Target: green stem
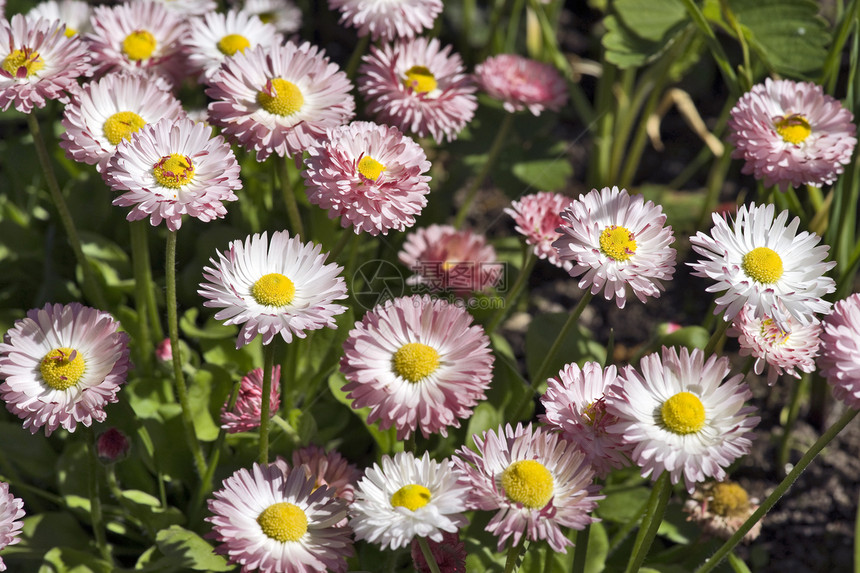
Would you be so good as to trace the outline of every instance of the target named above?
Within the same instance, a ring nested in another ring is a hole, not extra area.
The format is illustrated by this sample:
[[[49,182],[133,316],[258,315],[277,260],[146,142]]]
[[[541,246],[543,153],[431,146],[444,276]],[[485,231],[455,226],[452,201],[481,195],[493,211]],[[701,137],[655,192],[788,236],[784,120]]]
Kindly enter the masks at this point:
[[[524,260],[520,271],[513,285],[504,298],[504,302],[501,308],[497,309],[493,316],[485,328],[487,336],[491,334],[505,318],[516,302],[523,288],[527,283],[537,259],[531,246],[526,245],[526,251],[524,255]]]
[[[153,290],[149,279],[148,254],[144,255],[147,248],[145,227],[148,223],[144,221],[135,221],[130,223],[130,239],[132,251],[133,270],[135,281],[135,299],[138,322],[138,336],[137,345],[138,351],[137,364],[145,374],[149,374],[153,355],[153,341],[150,337],[148,310],[148,291]]]
[[[588,523],[584,529],[576,533],[576,544],[572,569],[571,568],[572,573],[584,573],[586,569],[586,565],[591,523]]]
[[[429,568],[432,573],[441,573],[438,565],[433,555],[426,538],[420,536],[417,537],[418,541],[420,547],[424,558]]]
[[[733,553],[728,554],[728,560],[733,570],[737,573],[751,573],[749,569],[743,561]]]
[[[275,162],[278,167],[282,193],[284,200],[291,229],[291,235],[304,238],[304,230],[300,214],[293,187],[293,183],[290,174],[292,170],[289,163],[294,160],[287,157],[281,159],[276,157]]]
[[[329,252],[327,258],[327,262],[334,262],[343,250],[356,235],[351,229],[344,229],[341,235],[334,247]]]
[[[506,37],[506,42],[505,51],[511,53],[516,52],[516,40],[518,35],[519,25],[525,3],[525,0],[514,0],[513,5],[508,23],[508,27]]]
[[[809,374],[804,373],[801,378],[793,386],[791,394],[787,418],[783,428],[783,434],[780,441],[780,445],[778,453],[778,465],[777,470],[779,474],[784,476],[787,462],[788,463],[791,447],[792,432],[799,413],[802,400],[809,386]]]
[[[732,92],[737,92],[739,87],[737,76],[733,70],[726,55],[715,34],[704,15],[694,0],[681,0],[693,21],[702,33],[709,48],[729,87]]]
[[[672,486],[669,473],[664,471],[654,485],[643,521],[636,538],[631,556],[626,569],[624,573],[634,573],[638,572],[645,559],[665,513],[665,509],[672,492]]]
[[[136,240],[142,240],[142,247],[137,250],[132,246],[134,258],[141,261],[135,260],[135,264],[141,264],[141,281],[149,288],[145,288],[146,298],[146,308],[149,315],[149,321],[153,343],[157,345],[164,340],[164,331],[161,323],[161,319],[155,294],[156,293],[155,284],[152,275],[152,269],[151,260],[147,237],[150,225],[145,221],[136,221],[130,223],[132,230],[132,234],[139,233],[140,237]],[[139,231],[134,230],[137,226]]]
[[[860,5],[857,0],[850,0],[849,6],[845,10],[837,32],[835,35],[826,59],[822,68],[823,72],[821,78],[817,83],[820,85],[826,85],[825,91],[829,94],[833,94],[839,74],[842,60],[842,53],[850,33],[856,21],[858,8]]]
[[[855,520],[854,547],[854,572],[860,572],[860,502],[858,502],[857,507],[857,514]]]
[[[544,381],[547,375],[551,364],[564,339],[577,322],[582,313],[593,297],[593,295],[590,290],[584,292],[578,304],[570,315],[550,348],[531,382],[532,387]]]
[[[103,519],[100,495],[99,472],[101,465],[98,459],[95,441],[95,434],[91,428],[88,434],[89,469],[90,476],[89,485],[90,507],[90,516],[96,545],[103,559],[109,563],[113,563],[113,558],[109,547],[107,543]]]
[[[272,376],[274,364],[274,353],[275,341],[273,340],[268,344],[264,346],[264,358],[263,379],[261,403],[261,414],[259,433],[259,453],[258,460],[261,465],[266,465],[268,461],[269,431],[270,419],[270,407],[272,380]]]
[[[724,320],[724,317],[720,316],[717,319],[717,324],[714,332],[708,342],[704,350],[704,356],[706,358],[713,354],[721,341],[731,321]]]
[[[752,528],[779,500],[827,444],[849,423],[857,416],[858,410],[848,409],[813,445],[782,481],[738,530],[694,573],[706,573],[714,569],[724,559]]]
[[[78,233],[67,204],[62,194],[53,169],[44,139],[42,136],[38,121],[33,112],[26,115],[37,153],[39,161],[44,172],[46,183],[58,213],[77,262],[81,267],[83,275],[83,288],[86,295],[98,309],[108,311],[108,306],[100,285],[96,280],[91,267],[83,251]]]
[[[284,432],[291,440],[295,444],[301,444],[301,437],[293,426],[279,415],[274,415],[271,419],[272,423],[273,422],[284,431]]]
[[[460,228],[469,212],[472,205],[482,184],[491,171],[500,152],[507,140],[507,135],[513,123],[514,114],[506,112],[504,117],[482,168],[471,184],[466,193],[465,199],[455,218],[454,226]]]
[[[357,42],[354,50],[348,62],[346,69],[346,73],[349,79],[353,80],[354,78],[362,58],[368,47],[370,42],[370,34],[367,34],[359,38]]]
[[[743,64],[741,68],[741,76],[744,82],[740,87],[743,92],[749,91],[752,87],[752,68],[750,62],[750,56],[749,47],[745,36],[740,24],[731,9],[727,0],[720,0],[720,5],[723,16],[734,32],[742,50]]]
[[[176,289],[176,248],[178,231],[168,232],[166,254],[166,291],[168,323],[168,328],[172,352],[172,359],[176,392],[181,408],[181,418],[188,445],[191,451],[197,473],[200,477],[205,473],[206,465],[201,446],[196,436],[190,404],[188,398],[187,388],[182,368],[182,360],[178,332],[178,319]]]
[[[504,573],[514,573],[517,569],[517,562],[525,546],[525,536],[520,538],[520,542],[516,544],[512,543],[508,550],[505,565]]]

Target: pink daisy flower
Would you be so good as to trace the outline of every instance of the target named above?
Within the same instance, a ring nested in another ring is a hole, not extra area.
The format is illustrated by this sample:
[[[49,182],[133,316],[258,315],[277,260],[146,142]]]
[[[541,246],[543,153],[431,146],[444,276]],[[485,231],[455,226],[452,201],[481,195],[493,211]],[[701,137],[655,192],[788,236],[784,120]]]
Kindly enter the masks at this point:
[[[527,195],[512,203],[510,208],[506,208],[505,212],[513,218],[516,224],[516,230],[526,237],[527,244],[534,246],[534,253],[541,259],[545,259],[554,265],[569,271],[574,267],[571,261],[559,259],[558,250],[553,247],[553,243],[561,237],[561,233],[556,230],[564,224],[561,214],[566,207],[571,204],[571,199],[561,194],[548,192],[539,192],[534,194]]]
[[[188,31],[186,20],[169,10],[161,3],[147,1],[143,2],[138,1],[110,7],[96,5],[92,19],[94,31],[87,38],[98,76],[113,71],[127,70],[133,73],[151,76],[162,76],[173,85],[179,85],[186,74],[182,42]]]
[[[400,39],[410,39],[425,30],[432,28],[435,19],[443,11],[443,2],[439,0],[402,0],[372,1],[368,2],[361,0],[329,0],[329,9],[341,11],[340,23],[357,29],[360,37],[370,34],[373,41],[381,40],[385,42]]]
[[[62,122],[65,130],[61,135],[60,146],[65,149],[67,157],[79,162],[96,165],[99,172],[104,172],[108,162],[120,142],[128,139],[145,125],[154,123],[163,118],[177,119],[183,115],[181,104],[170,92],[144,76],[127,74],[109,74],[100,80],[86,83],[75,94],[70,103],[65,106]]]
[[[668,246],[674,241],[671,226],[664,226],[666,219],[661,207],[643,199],[641,195],[630,196],[626,190],[606,187],[599,191],[595,189],[571,203],[561,214],[564,223],[558,230],[562,235],[553,244],[562,260],[571,260],[575,265],[569,272],[572,277],[582,276],[579,282],[579,288],[589,288],[593,295],[603,290],[606,301],[615,298],[618,308],[625,308],[627,286],[643,304],[650,297],[659,297],[663,288],[661,281],[671,280],[675,269],[676,250]]]
[[[371,48],[370,54],[363,57],[358,83],[359,91],[367,102],[367,110],[378,122],[395,126],[405,132],[411,132],[421,137],[432,136],[438,144],[444,139],[451,142],[472,118],[477,107],[475,88],[458,54],[452,54],[450,46],[442,47],[438,40],[419,37],[407,42]]]
[[[379,422],[380,429],[397,428],[397,440],[409,438],[419,427],[425,438],[434,433],[447,434],[447,426],[460,427],[460,422],[471,417],[473,406],[486,398],[485,393],[491,380],[493,360],[488,339],[481,326],[473,324],[472,317],[465,309],[425,295],[393,299],[369,311],[350,333],[344,344],[344,355],[341,360],[341,370],[349,381],[343,388],[354,409],[369,407],[368,423]]]
[[[368,122],[356,122],[329,131],[328,137],[319,144],[308,149],[309,155],[305,161],[307,169],[303,172],[309,201],[329,211],[329,218],[341,217],[341,224],[344,228],[352,226],[357,235],[362,231],[372,235],[387,234],[390,229],[401,231],[415,224],[415,218],[427,203],[426,195],[430,192],[428,171],[431,167],[422,148],[411,139],[403,135],[397,128]]]
[[[220,417],[221,427],[229,433],[252,431],[260,426],[261,418],[262,390],[264,372],[262,368],[255,368],[241,379],[239,392],[234,407],[229,409],[229,398],[222,407]],[[280,383],[281,369],[280,365],[275,365],[272,374],[272,381],[270,395],[270,417],[275,415],[280,407]]]
[[[75,303],[67,305],[47,304],[44,308],[31,310],[8,331],[0,348],[0,395],[9,411],[25,421],[23,427],[34,433],[44,426],[46,435],[61,427],[73,432],[79,423],[89,427],[93,421],[102,422],[106,419],[105,405],[116,402],[120,386],[125,383],[129,365],[128,334],[117,331],[120,325],[108,313]]]
[[[315,445],[310,445],[294,451],[292,455],[292,461],[293,467],[302,468],[308,478],[313,478],[316,487],[325,486],[334,490],[334,497],[340,498],[352,503],[355,497],[355,487],[362,474],[355,465],[350,463],[338,452],[334,450],[326,453],[324,449]]]
[[[273,25],[281,34],[292,34],[301,30],[302,18],[302,12],[291,0],[246,0],[241,3],[243,12],[257,16],[262,22]],[[233,4],[239,4],[239,0],[231,0]]]
[[[492,97],[503,102],[504,109],[513,113],[527,108],[536,117],[545,109],[557,111],[566,104],[568,96],[567,85],[559,73],[553,66],[513,54],[501,54],[489,58],[475,68],[475,75],[478,85]]]
[[[836,100],[823,92],[822,87],[812,83],[765,79],[765,84],[758,84],[742,97],[733,109],[728,123],[730,140],[736,148],[731,157],[745,159],[743,173],[752,174],[758,179],[764,179],[765,186],[778,185],[782,192],[790,185],[796,187],[807,185],[819,187],[823,184],[832,184],[844,170],[844,166],[850,162],[856,141],[856,128],[852,123],[853,115]]]
[[[604,478],[613,470],[628,466],[630,447],[619,439],[617,435],[607,432],[607,428],[617,422],[617,418],[606,411],[606,398],[611,385],[618,377],[615,365],[603,368],[596,362],[586,362],[581,369],[576,363],[567,364],[559,373],[558,377],[549,379],[547,392],[540,398],[546,413],[539,418],[551,429],[559,431],[564,439],[577,445],[586,456],[586,460],[598,476]]]
[[[307,479],[302,469],[284,470],[276,464],[264,466],[255,463],[250,470],[240,469],[224,481],[221,489],[213,493],[213,498],[208,501],[208,507],[213,516],[205,518],[214,527],[209,537],[221,542],[214,552],[227,556],[231,563],[241,565],[243,573],[305,573],[331,571],[342,573],[347,571],[346,559],[353,554],[352,532],[348,525],[337,525],[346,518],[346,501],[332,497],[333,490],[324,486],[316,487],[313,479]]]
[[[0,551],[8,546],[21,542],[19,537],[23,524],[22,518],[26,515],[23,506],[23,501],[9,492],[9,485],[4,482],[0,482]],[[0,571],[6,571],[6,566],[0,556]]]
[[[487,243],[483,235],[476,234],[468,230],[457,230],[454,226],[434,224],[425,228],[420,228],[408,235],[398,255],[399,260],[416,274],[407,281],[411,284],[422,286],[432,292],[450,289],[461,295],[466,295],[474,291],[480,291],[497,284],[502,278],[503,266],[497,262],[494,248]]]
[[[746,304],[735,318],[727,334],[738,338],[741,356],[755,356],[754,372],[761,376],[765,366],[769,366],[767,379],[768,385],[773,386],[781,374],[788,374],[799,379],[800,375],[797,370],[809,373],[815,371],[815,358],[818,352],[821,327],[817,320],[805,325],[801,323],[789,315],[784,329],[780,328],[773,319],[767,317],[757,318],[753,309]]]
[[[477,452],[464,447],[458,449],[453,463],[464,474],[463,483],[469,487],[468,508],[496,512],[485,529],[498,537],[497,551],[502,551],[509,537],[513,545],[519,544],[523,535],[531,541],[546,540],[553,551],[566,553],[566,547],[574,544],[561,531],[562,526],[580,530],[597,520],[589,515],[604,496],[598,494],[599,488],[591,483],[594,475],[583,454],[575,445],[541,428],[523,427],[521,423],[514,428],[509,424],[473,437]]]
[[[19,112],[30,113],[34,106],[42,109],[48,100],[64,98],[65,93],[77,88],[76,78],[90,72],[90,59],[86,47],[78,36],[68,37],[64,34],[64,25],[58,20],[31,19],[16,13],[9,21],[0,19],[0,109],[5,112],[12,104]]]
[[[467,554],[464,542],[460,539],[459,532],[443,532],[441,541],[426,540],[440,573],[466,573],[466,562]],[[418,573],[433,573],[424,556],[418,540],[414,539],[411,545],[411,555],[414,566]]]
[[[27,17],[32,20],[42,18],[48,21],[60,20],[65,26],[65,35],[69,36],[85,34],[91,30],[91,25],[90,21],[91,9],[87,2],[80,0],[48,0],[39,3],[27,13]]]
[[[854,409],[860,409],[860,309],[860,294],[856,293],[836,303],[833,310],[824,320],[822,326],[820,353],[817,361],[822,374],[833,388],[835,397]]]
[[[212,136],[212,127],[186,118],[164,119],[144,127],[119,144],[106,169],[105,180],[114,191],[128,191],[115,199],[112,204],[123,207],[133,207],[127,216],[130,221],[150,218],[151,225],[156,226],[164,220],[170,232],[181,228],[182,216],[187,214],[206,222],[226,216],[226,209],[222,202],[238,200],[233,190],[241,189],[238,164],[229,145],[220,135]]]
[[[326,254],[320,254],[321,246],[303,242],[297,237],[290,237],[287,231],[274,232],[270,243],[265,232],[232,242],[226,253],[217,252],[218,260],[210,259],[211,267],[203,267],[205,282],[201,283],[198,294],[207,299],[203,304],[207,307],[221,309],[215,316],[216,320],[224,320],[227,325],[242,324],[237,343],[237,348],[249,343],[259,334],[263,336],[263,344],[269,344],[278,333],[288,343],[292,341],[294,335],[304,339],[307,330],[316,330],[324,327],[336,328],[334,317],[347,309],[333,301],[347,298],[345,281],[339,274],[343,269],[334,263],[325,264]]]
[[[206,93],[214,100],[209,106],[209,118],[212,123],[223,128],[225,134],[250,151],[256,152],[257,160],[262,161],[273,153],[290,158],[326,137],[327,129],[339,126],[350,120],[354,113],[354,100],[350,93],[352,87],[344,72],[330,62],[323,52],[308,43],[299,45],[289,42],[285,46],[269,47],[259,46],[234,55],[212,77]]]
[[[161,4],[170,11],[182,17],[195,16],[203,16],[210,13],[214,13],[218,7],[218,3],[214,0],[151,0]],[[150,0],[132,0],[135,2],[150,1]]]

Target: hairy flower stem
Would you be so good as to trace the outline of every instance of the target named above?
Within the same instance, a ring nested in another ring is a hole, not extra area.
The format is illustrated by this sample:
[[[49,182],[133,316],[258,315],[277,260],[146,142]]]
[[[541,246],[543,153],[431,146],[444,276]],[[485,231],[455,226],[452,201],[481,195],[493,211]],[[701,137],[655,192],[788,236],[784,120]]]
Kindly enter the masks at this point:
[[[588,523],[584,529],[577,532],[576,537],[576,544],[572,569],[571,568],[572,573],[584,573],[586,569],[588,544],[590,535],[591,523]]]
[[[422,552],[424,558],[428,566],[432,573],[441,573],[438,565],[432,553],[428,543],[425,537],[418,536],[417,539]]]
[[[526,541],[525,542],[525,537],[524,535],[516,545],[512,543],[508,550],[505,565],[504,573],[514,573],[518,568],[518,562],[524,550]]]
[[[731,321],[724,320],[723,317],[718,317],[714,333],[711,336],[703,352],[706,358],[713,354],[722,340],[727,329]]]
[[[275,341],[273,340],[268,344],[264,346],[264,363],[263,374],[259,436],[259,457],[258,461],[262,465],[268,464],[269,433],[270,419],[270,409],[272,380],[272,376],[274,365],[274,351]]]
[[[651,495],[648,502],[647,509],[635,541],[633,549],[625,573],[634,573],[638,572],[645,559],[664,515],[668,501],[671,496],[672,488],[669,472],[664,471],[657,480],[653,487]]]
[[[113,563],[113,559],[110,548],[107,543],[100,498],[99,475],[101,466],[97,456],[95,432],[91,428],[87,433],[87,447],[89,455],[89,478],[90,518],[96,545],[103,559],[109,563]]]
[[[149,275],[148,256],[144,256],[143,252],[147,249],[145,231],[146,222],[136,221],[130,224],[130,239],[132,251],[132,258],[135,283],[135,302],[137,313],[138,326],[137,357],[137,364],[145,374],[150,374],[153,354],[153,346],[150,333],[148,314],[149,298],[148,291],[152,291],[151,279]]]

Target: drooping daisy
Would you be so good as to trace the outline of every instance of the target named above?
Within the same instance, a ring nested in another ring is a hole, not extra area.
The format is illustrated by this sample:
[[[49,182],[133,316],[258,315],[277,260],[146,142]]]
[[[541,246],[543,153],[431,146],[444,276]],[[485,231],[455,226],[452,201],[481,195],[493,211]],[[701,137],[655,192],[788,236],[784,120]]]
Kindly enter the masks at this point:
[[[307,330],[316,330],[324,327],[335,328],[334,316],[344,312],[347,308],[332,301],[347,298],[345,281],[339,274],[342,268],[333,263],[325,264],[326,254],[320,254],[321,246],[303,242],[297,237],[290,237],[287,231],[274,232],[270,243],[266,232],[231,242],[226,253],[217,252],[218,260],[210,259],[211,267],[204,267],[204,277],[208,282],[201,283],[198,293],[206,299],[203,306],[222,309],[214,316],[218,320],[224,320],[226,324],[242,324],[237,341],[237,349],[252,341],[258,334],[263,336],[263,344],[269,344],[278,332],[288,344],[296,336],[304,338]]]
[[[856,128],[852,123],[853,115],[831,96],[824,94],[822,87],[812,83],[765,79],[765,84],[758,84],[742,97],[732,111],[728,123],[730,140],[736,148],[731,157],[744,159],[743,173],[752,173],[758,179],[763,179],[766,186],[777,185],[784,192],[788,186],[799,187],[803,185],[819,186],[833,183],[844,170],[844,166],[850,162],[856,141]]]
[[[607,428],[617,422],[617,418],[606,411],[606,396],[612,383],[616,381],[618,375],[614,364],[603,368],[596,362],[586,362],[581,369],[576,363],[567,364],[559,373],[558,377],[549,379],[546,393],[540,398],[546,412],[540,419],[551,429],[559,431],[564,439],[575,444],[585,453],[587,461],[599,477],[605,477],[613,470],[629,465],[628,457],[630,446],[621,441],[616,434],[607,433]]]
[[[438,144],[443,140],[452,141],[472,118],[477,107],[474,84],[464,68],[460,56],[452,53],[450,45],[443,48],[437,39],[419,37],[407,42],[371,48],[370,54],[363,57],[358,84],[359,91],[367,102],[367,111],[376,117],[377,122],[396,126],[403,131],[413,133],[421,137],[432,136]]]
[[[503,210],[514,219],[517,231],[526,237],[527,244],[534,246],[534,253],[541,259],[545,259],[554,265],[569,271],[573,266],[571,261],[559,259],[558,252],[551,244],[562,236],[557,230],[564,224],[561,214],[566,207],[571,203],[571,199],[559,193],[544,192],[532,193],[512,202],[511,207]]]
[[[365,475],[358,483],[355,500],[350,506],[350,522],[357,540],[365,539],[384,548],[396,549],[407,546],[417,536],[441,542],[443,532],[454,532],[467,523],[464,513],[466,507],[467,487],[459,482],[460,474],[448,460],[437,462],[431,459],[427,452],[419,459],[409,452],[399,452],[392,458],[386,455],[382,457],[382,465],[376,464],[366,470]]]
[[[241,378],[239,392],[234,407],[229,409],[229,400],[222,407],[220,417],[221,427],[229,433],[251,431],[259,427],[261,422],[262,395],[263,379],[264,372],[262,368],[256,368]],[[270,392],[270,417],[277,413],[280,406],[280,378],[281,370],[280,365],[275,365],[272,374],[272,380]]]
[[[453,464],[464,473],[464,484],[470,488],[468,508],[496,512],[485,529],[498,537],[498,551],[502,551],[509,537],[513,545],[519,544],[523,534],[531,541],[546,540],[554,551],[564,553],[571,542],[561,530],[561,526],[580,529],[597,520],[589,515],[603,496],[598,495],[598,486],[591,484],[594,474],[583,453],[573,444],[541,428],[523,427],[520,423],[513,429],[510,424],[473,437],[477,452],[464,447],[457,450]]]
[[[447,426],[460,427],[461,421],[469,418],[475,405],[486,398],[485,393],[491,380],[493,360],[488,339],[481,326],[473,324],[471,315],[463,308],[438,299],[416,296],[390,300],[368,312],[349,334],[344,344],[344,355],[341,359],[341,370],[349,381],[343,388],[355,409],[370,407],[369,424],[378,421],[380,429],[396,428],[398,440],[407,439],[418,428],[425,437],[436,432],[447,436]]]
[[[23,427],[35,433],[44,425],[46,436],[61,426],[73,433],[79,423],[89,427],[93,421],[100,422],[106,420],[105,405],[117,402],[117,393],[124,382],[129,365],[128,334],[118,331],[119,325],[108,313],[75,303],[67,305],[47,304],[43,308],[30,310],[26,318],[16,321],[0,346],[0,395],[9,411],[24,420]]]
[[[136,2],[155,1],[163,5],[170,11],[183,17],[194,16],[203,16],[210,13],[214,13],[218,6],[216,0],[133,0]]]
[[[746,304],[735,318],[731,327],[727,330],[727,334],[738,338],[741,356],[755,356],[754,372],[760,376],[768,365],[767,383],[773,386],[781,374],[788,374],[799,379],[800,375],[796,369],[809,373],[815,371],[815,358],[818,352],[821,327],[816,319],[805,326],[789,315],[785,329],[781,329],[770,317],[756,318],[752,309]]]
[[[205,92],[214,100],[209,105],[209,118],[212,123],[223,128],[225,134],[250,151],[256,152],[257,160],[262,162],[272,153],[289,157],[300,153],[326,136],[327,129],[342,125],[352,118],[355,106],[351,91],[352,87],[344,72],[330,62],[323,52],[308,43],[300,45],[289,42],[284,46],[270,47],[260,46],[235,54],[210,78],[210,86]]]
[[[95,6],[92,19],[94,31],[87,36],[97,75],[123,70],[152,77],[162,76],[173,85],[178,85],[186,74],[182,42],[188,31],[186,19],[168,10],[161,2],[141,1],[111,6]]]
[[[174,231],[181,227],[182,216],[187,214],[206,222],[226,216],[226,210],[222,202],[238,200],[233,190],[241,189],[238,163],[228,143],[219,135],[212,137],[212,127],[183,117],[177,120],[167,118],[145,126],[118,145],[115,153],[110,159],[104,175],[106,181],[114,191],[128,191],[115,199],[112,204],[124,207],[133,207],[127,216],[129,221],[149,218],[154,227],[164,220],[169,230]]]
[[[836,303],[834,309],[824,320],[822,326],[821,343],[818,364],[822,374],[833,388],[834,396],[854,409],[860,409],[860,294],[856,293]]]
[[[80,0],[47,0],[39,3],[27,13],[27,17],[33,20],[40,18],[50,21],[60,20],[65,26],[65,32],[66,36],[85,34],[91,30],[90,15],[91,9],[87,2]]]
[[[416,273],[407,281],[411,284],[419,285],[431,292],[450,290],[461,295],[483,290],[499,283],[502,279],[503,266],[497,262],[495,250],[486,240],[484,236],[468,230],[457,230],[454,226],[433,224],[425,228],[420,228],[408,235],[398,255],[399,261]]]
[[[750,451],[752,431],[761,418],[750,415],[756,410],[743,404],[751,395],[741,373],[723,382],[730,370],[729,358],[712,356],[706,361],[700,349],[689,350],[663,347],[662,357],[656,353],[643,357],[640,363],[641,374],[628,365],[606,399],[607,411],[618,418],[618,422],[607,428],[608,432],[617,434],[633,447],[631,457],[640,468],[643,477],[651,476],[654,481],[665,471],[669,473],[673,484],[678,483],[682,476],[689,492],[693,491],[696,483],[711,477],[719,481],[725,479],[725,470],[734,460]]]
[[[360,0],[328,0],[330,10],[339,10],[341,14],[340,23],[357,29],[360,37],[370,34],[373,41],[379,40],[386,42],[401,39],[410,39],[425,30],[433,27],[434,20],[443,11],[443,2],[439,0],[398,0],[378,2],[367,2]]]
[[[706,535],[726,540],[736,533],[752,514],[758,509],[757,500],[750,498],[746,490],[739,484],[729,480],[722,482],[710,482],[697,486],[692,498],[686,501],[683,509],[688,515],[688,521],[697,521]],[[742,538],[743,543],[750,543],[758,537],[763,526],[760,519]]]
[[[537,117],[545,108],[556,112],[567,102],[568,94],[566,83],[554,66],[513,54],[501,54],[489,58],[475,68],[475,75],[478,85],[492,97],[502,101],[505,109],[511,112],[527,109]]]
[[[801,221],[796,217],[786,226],[789,211],[782,211],[774,221],[774,204],[756,206],[753,202],[749,208],[741,205],[731,228],[727,219],[713,214],[714,225],[709,236],[699,231],[690,241],[694,251],[706,258],[690,265],[695,270],[694,275],[712,279],[717,283],[707,288],[707,292],[725,292],[716,302],[715,314],[723,313],[725,321],[731,321],[746,303],[751,306],[757,318],[771,317],[779,328],[786,330],[789,315],[802,324],[811,324],[815,313],[826,313],[832,304],[821,298],[835,290],[835,281],[823,275],[837,263],[824,261],[829,251],[828,245],[818,245],[820,236],[807,232],[796,233]]]
[[[229,562],[241,565],[243,572],[280,573],[303,573],[332,571],[340,573],[348,570],[346,561],[353,553],[350,526],[336,526],[346,518],[346,501],[332,497],[332,490],[324,486],[316,487],[313,479],[307,479],[302,469],[284,470],[274,463],[264,467],[255,463],[250,470],[242,468],[224,481],[221,489],[213,493],[213,499],[208,500],[208,508],[213,515],[205,519],[214,526],[210,536],[221,543],[214,551],[227,556]]]
[[[308,149],[309,155],[305,161],[307,169],[303,172],[309,201],[329,211],[329,218],[341,217],[341,224],[344,228],[352,226],[357,234],[363,231],[372,235],[387,234],[390,229],[401,231],[415,224],[415,218],[426,205],[430,176],[424,175],[431,167],[421,146],[402,134],[397,128],[368,122],[355,122],[329,131],[328,137],[319,144]]]
[[[466,573],[466,561],[467,555],[465,544],[461,539],[458,532],[444,532],[441,541],[437,542],[432,540],[427,541],[431,553],[440,573]],[[432,570],[426,560],[417,538],[412,542],[410,551],[414,567],[418,573],[432,573]]]
[[[293,467],[302,468],[308,478],[313,477],[316,486],[324,485],[334,490],[334,497],[341,498],[348,502],[352,502],[355,497],[355,487],[362,474],[355,465],[348,462],[340,453],[335,450],[327,452],[321,447],[314,445],[310,445],[296,450],[292,454],[292,461]]]
[[[0,551],[8,546],[21,542],[19,537],[23,524],[22,518],[26,515],[23,506],[23,501],[9,492],[9,485],[4,482],[0,482]],[[6,571],[6,566],[0,556],[0,571]]]
[[[29,113],[34,107],[43,108],[47,101],[64,97],[65,93],[78,87],[75,79],[90,72],[90,59],[85,45],[78,36],[66,37],[62,23],[58,20],[32,19],[16,13],[9,21],[0,19],[0,110],[5,111],[13,104],[18,112]]]
[[[66,130],[61,135],[60,146],[65,149],[68,157],[76,161],[96,165],[99,172],[104,171],[111,156],[115,153],[117,145],[148,124],[154,123],[164,118],[177,119],[183,115],[181,103],[167,90],[143,76],[128,74],[109,74],[100,80],[86,83],[78,90],[70,103],[65,106],[62,123]]]
[[[579,287],[597,294],[602,290],[606,301],[615,298],[618,308],[624,308],[626,301],[626,287],[630,287],[634,295],[644,304],[648,296],[659,297],[663,288],[661,281],[671,279],[674,273],[676,250],[668,246],[674,241],[671,226],[664,226],[666,219],[661,207],[643,199],[641,195],[630,196],[626,190],[606,187],[599,191],[595,189],[575,200],[561,214],[564,223],[558,230],[562,236],[552,244],[557,249],[560,259],[573,261],[574,266],[569,272],[572,277],[581,276]]]
[[[203,74],[202,80],[208,80],[218,69],[225,59],[245,50],[259,45],[268,46],[280,45],[282,38],[273,25],[264,23],[255,15],[243,11],[231,10],[225,14],[215,12],[207,13],[204,17],[191,20],[189,35],[186,40],[189,63],[194,70]]]
[[[301,28],[302,20],[302,14],[300,9],[290,0],[245,0],[242,4],[242,11],[255,15],[263,22],[271,24],[276,28],[278,32],[285,34],[291,34],[296,32]]]

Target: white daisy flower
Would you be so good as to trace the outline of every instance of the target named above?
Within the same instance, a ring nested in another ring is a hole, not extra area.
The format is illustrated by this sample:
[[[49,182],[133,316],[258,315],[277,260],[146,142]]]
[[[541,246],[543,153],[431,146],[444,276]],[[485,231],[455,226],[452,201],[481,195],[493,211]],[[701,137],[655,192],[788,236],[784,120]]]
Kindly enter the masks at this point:
[[[468,487],[457,482],[461,475],[447,459],[441,463],[431,460],[427,451],[420,460],[408,452],[399,452],[393,459],[383,455],[381,467],[377,464],[367,470],[357,487],[355,500],[350,507],[351,524],[358,540],[365,539],[386,548],[395,549],[407,546],[415,536],[425,537],[437,542],[442,540],[443,532],[455,532],[468,522],[464,516]]]
[[[202,16],[206,14],[214,12],[218,6],[216,0],[134,0],[137,2],[143,2],[150,1],[161,4],[172,12],[182,16]]]
[[[289,0],[245,0],[242,7],[243,11],[257,16],[265,23],[273,24],[279,32],[285,34],[291,34],[296,32],[301,28],[302,20],[302,12],[294,3]]]
[[[33,20],[40,18],[50,21],[60,20],[65,26],[65,35],[69,37],[86,33],[91,30],[90,18],[91,8],[87,2],[80,0],[47,0],[38,4],[27,13],[27,17]]]

